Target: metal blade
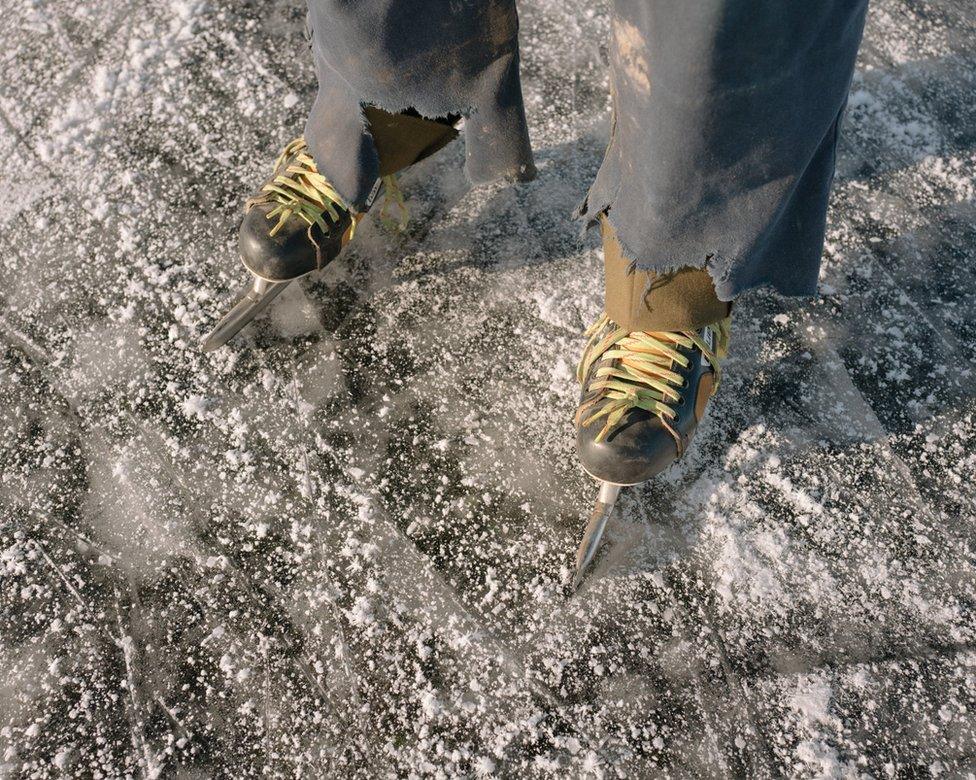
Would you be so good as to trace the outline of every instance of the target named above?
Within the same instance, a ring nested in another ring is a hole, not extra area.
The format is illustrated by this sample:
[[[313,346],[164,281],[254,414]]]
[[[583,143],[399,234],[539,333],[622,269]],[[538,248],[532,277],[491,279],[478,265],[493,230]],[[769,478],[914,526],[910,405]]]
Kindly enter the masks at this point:
[[[611,514],[620,491],[620,485],[601,481],[599,497],[585,529],[582,541],[578,549],[576,557],[576,570],[572,584],[572,590],[576,590],[581,582],[585,571],[597,552],[608,520]]]
[[[292,281],[270,282],[256,277],[250,288],[237,304],[225,315],[201,344],[201,348],[204,353],[210,352],[224,345],[264,310]]]

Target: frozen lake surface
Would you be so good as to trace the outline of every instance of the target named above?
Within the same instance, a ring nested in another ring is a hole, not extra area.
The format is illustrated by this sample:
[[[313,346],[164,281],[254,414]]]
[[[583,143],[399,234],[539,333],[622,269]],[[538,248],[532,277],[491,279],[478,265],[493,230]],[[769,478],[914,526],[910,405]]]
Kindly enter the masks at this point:
[[[0,272],[0,777],[478,776],[539,777],[693,776],[972,777],[976,771],[976,194],[976,14],[969,0],[878,0],[872,6],[842,142],[820,298],[812,304],[754,292],[738,302],[726,380],[687,458],[653,484],[624,492],[603,553],[580,593],[567,593],[573,555],[596,490],[573,457],[574,363],[601,304],[601,258],[593,235],[583,238],[568,217],[597,169],[608,133],[604,6],[578,0],[522,0],[523,76],[540,177],[528,186],[469,189],[458,143],[403,177],[413,222],[403,236],[367,222],[353,247],[325,272],[292,288],[232,346],[204,357],[195,346],[246,277],[232,251],[242,203],[285,143],[299,133],[315,89],[298,0],[25,0],[5,9],[0,34]]]

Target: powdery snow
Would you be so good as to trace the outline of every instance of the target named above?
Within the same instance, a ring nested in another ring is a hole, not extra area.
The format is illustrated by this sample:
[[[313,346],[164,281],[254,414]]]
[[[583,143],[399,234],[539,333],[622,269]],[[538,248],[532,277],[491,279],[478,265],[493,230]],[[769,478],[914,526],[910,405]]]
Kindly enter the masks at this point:
[[[805,303],[758,292],[739,301],[724,386],[687,457],[652,484],[624,491],[602,555],[578,595],[567,594],[576,544],[596,489],[573,459],[574,368],[583,329],[600,311],[602,261],[593,235],[583,238],[568,217],[598,168],[607,136],[606,6],[575,0],[521,0],[523,74],[540,179],[518,187],[468,188],[457,144],[402,177],[413,221],[402,235],[365,221],[349,251],[322,273],[292,288],[230,347],[204,357],[195,346],[245,278],[232,252],[241,205],[284,143],[298,133],[315,90],[299,2],[54,0],[5,8],[0,89],[0,269],[0,776],[569,777],[728,776],[878,777],[972,776],[976,762],[974,402],[976,34],[971,8],[951,0],[874,2],[845,125],[819,300]]]

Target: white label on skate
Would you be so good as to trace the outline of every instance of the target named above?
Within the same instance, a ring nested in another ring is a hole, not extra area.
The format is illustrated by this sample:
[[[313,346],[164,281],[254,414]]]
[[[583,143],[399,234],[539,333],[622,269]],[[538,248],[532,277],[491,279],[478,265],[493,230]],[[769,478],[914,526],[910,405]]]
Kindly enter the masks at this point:
[[[367,197],[365,204],[366,209],[368,210],[377,196],[382,185],[382,179],[377,179],[373,187]]]
[[[708,347],[710,351],[714,352],[715,346],[715,336],[713,331],[709,326],[702,329],[702,336],[703,340]],[[711,365],[703,353],[701,360],[703,366],[709,366]]]

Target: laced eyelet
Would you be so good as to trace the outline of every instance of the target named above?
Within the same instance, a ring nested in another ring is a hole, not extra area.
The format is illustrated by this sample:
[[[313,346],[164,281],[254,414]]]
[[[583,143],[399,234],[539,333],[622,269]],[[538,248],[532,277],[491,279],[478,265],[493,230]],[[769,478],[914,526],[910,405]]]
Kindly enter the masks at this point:
[[[698,346],[690,347],[683,344],[684,334],[665,332],[628,332],[617,326],[605,313],[585,331],[588,341],[577,369],[577,376],[586,389],[592,377],[592,368],[596,365],[603,365],[609,350],[616,356],[606,369],[601,370],[601,386],[596,393],[589,395],[580,409],[580,426],[598,424],[603,426],[597,435],[596,441],[602,441],[616,426],[629,409],[639,406],[658,416],[676,439],[680,436],[667,421],[676,417],[678,409],[685,406],[686,396],[698,369],[695,357],[701,350]],[[665,362],[648,355],[671,358]],[[619,359],[622,354],[627,360]]]
[[[303,137],[299,137],[286,146],[275,165],[274,177],[263,186],[259,194],[248,200],[247,208],[261,203],[273,206],[266,216],[270,220],[278,220],[269,231],[269,235],[274,236],[283,229],[286,223],[294,217],[302,220],[310,226],[317,226],[325,235],[351,211],[351,207],[343,201],[338,192],[317,170]]]

